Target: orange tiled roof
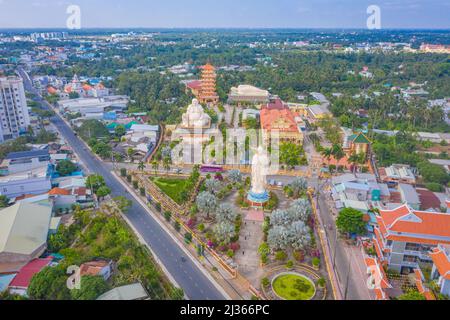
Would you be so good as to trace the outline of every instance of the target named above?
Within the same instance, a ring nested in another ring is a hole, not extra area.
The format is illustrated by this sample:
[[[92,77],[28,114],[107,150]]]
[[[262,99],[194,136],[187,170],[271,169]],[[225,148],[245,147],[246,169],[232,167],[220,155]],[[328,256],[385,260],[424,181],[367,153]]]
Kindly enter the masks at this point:
[[[443,277],[447,280],[450,280],[450,262],[449,258],[446,254],[442,249],[438,247],[439,248],[434,248],[430,255],[440,274]]]
[[[49,191],[49,195],[71,195],[71,192],[68,190],[63,189],[59,188],[53,188],[53,189]]]
[[[375,294],[377,300],[387,300],[388,296],[385,289],[392,288],[388,281],[384,269],[381,267],[376,258],[366,257],[365,259],[365,263],[368,269],[368,273],[371,274],[373,279],[377,282],[379,281],[378,285],[376,285],[374,289]]]
[[[85,275],[96,276],[100,273],[102,269],[110,264],[110,262],[106,261],[90,261],[92,262],[87,262],[81,265],[80,268],[80,275],[83,276]]]
[[[419,292],[420,293],[425,296],[426,300],[436,300],[436,299],[432,292],[424,285],[423,280],[423,275],[420,269],[415,269],[414,272],[416,280],[415,280],[417,288]]]
[[[84,84],[82,88],[84,89],[82,90],[89,91],[93,89],[93,87],[88,84]]]
[[[278,130],[281,132],[298,132],[298,128],[295,121],[295,117],[289,109],[273,109],[263,108],[260,113],[261,125],[262,129],[270,131],[273,130]]]
[[[208,63],[207,64],[201,67],[200,68],[204,70],[213,71],[215,70],[215,68],[212,64]]]
[[[424,236],[437,236],[450,238],[450,214],[444,214],[436,212],[431,212],[417,211],[413,210],[406,205],[404,205],[394,210],[380,210],[380,228],[382,232],[391,231],[398,233],[400,233],[395,235],[399,237],[401,233],[416,234]],[[409,234],[408,237],[412,237]]]
[[[57,92],[57,91],[54,87],[50,86],[47,88],[47,92],[50,94],[56,94]]]

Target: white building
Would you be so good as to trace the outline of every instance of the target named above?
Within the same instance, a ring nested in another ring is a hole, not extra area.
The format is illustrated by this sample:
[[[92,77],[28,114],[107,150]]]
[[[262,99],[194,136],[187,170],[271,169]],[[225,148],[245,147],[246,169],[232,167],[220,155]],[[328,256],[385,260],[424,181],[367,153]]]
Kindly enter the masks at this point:
[[[25,195],[37,195],[42,194],[48,192],[51,188],[51,182],[47,174],[47,167],[41,167],[41,168],[22,173],[11,175],[4,177],[0,177],[0,195],[4,195],[10,198],[18,197]]]
[[[88,116],[91,114],[103,114],[105,111],[105,109],[119,110],[121,111],[127,108],[128,101],[129,101],[128,97],[124,96],[107,96],[109,97],[95,98],[84,98],[65,100],[58,101],[58,106],[62,112],[75,113],[80,113],[83,117]]]
[[[270,96],[269,92],[250,85],[240,85],[237,87],[232,87],[230,91],[229,98],[229,102],[241,103],[245,103],[264,104],[269,102],[269,96]]]
[[[15,77],[0,78],[0,142],[7,140],[16,138],[23,132],[25,132],[30,124],[30,119],[27,106],[25,93],[22,79]]]

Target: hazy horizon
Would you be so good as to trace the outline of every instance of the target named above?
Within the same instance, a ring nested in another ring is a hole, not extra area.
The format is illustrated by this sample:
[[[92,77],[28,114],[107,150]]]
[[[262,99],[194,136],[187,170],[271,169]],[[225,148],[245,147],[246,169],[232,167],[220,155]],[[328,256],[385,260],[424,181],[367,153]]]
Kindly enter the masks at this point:
[[[192,0],[188,2],[183,0],[148,1],[142,0],[89,0],[76,0],[72,1],[60,0],[0,0],[0,29],[64,29],[69,15],[65,12],[68,6],[74,4],[81,8],[81,28],[88,29],[364,29],[368,18],[367,7],[373,4],[381,8],[381,29],[406,29],[445,30],[450,28],[450,2],[446,0],[358,0],[283,0],[232,0],[222,1]]]

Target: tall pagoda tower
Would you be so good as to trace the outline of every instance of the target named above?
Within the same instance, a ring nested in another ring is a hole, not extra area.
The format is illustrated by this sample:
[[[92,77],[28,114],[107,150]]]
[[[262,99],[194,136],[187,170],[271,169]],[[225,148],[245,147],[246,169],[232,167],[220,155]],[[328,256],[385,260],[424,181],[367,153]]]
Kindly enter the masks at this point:
[[[201,87],[199,91],[198,99],[200,103],[210,103],[217,104],[219,101],[219,97],[216,92],[216,78],[217,76],[215,67],[208,63],[205,65],[199,68],[203,71],[201,71]]]

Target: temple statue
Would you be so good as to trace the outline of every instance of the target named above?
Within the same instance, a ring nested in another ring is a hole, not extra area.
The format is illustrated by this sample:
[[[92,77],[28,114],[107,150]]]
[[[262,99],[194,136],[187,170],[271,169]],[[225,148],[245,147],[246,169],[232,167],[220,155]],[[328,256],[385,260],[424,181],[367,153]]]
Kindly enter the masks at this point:
[[[188,108],[186,113],[182,115],[182,122],[181,127],[186,129],[195,128],[211,128],[211,119],[209,115],[205,113],[202,107],[197,99],[193,99],[191,104]]]
[[[263,147],[259,146],[257,149],[255,154],[252,159],[252,168],[251,189],[248,195],[248,199],[253,206],[258,207],[263,206],[269,199],[269,195],[266,189],[266,178],[268,174],[269,170],[269,158]]]

